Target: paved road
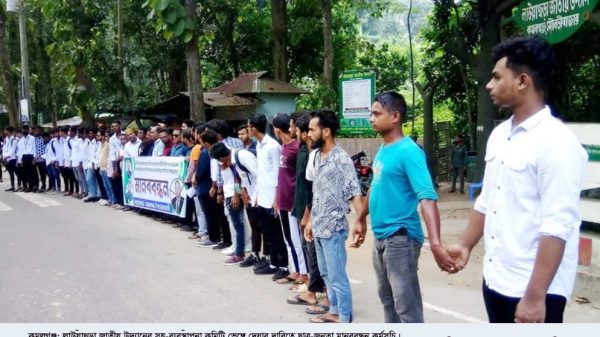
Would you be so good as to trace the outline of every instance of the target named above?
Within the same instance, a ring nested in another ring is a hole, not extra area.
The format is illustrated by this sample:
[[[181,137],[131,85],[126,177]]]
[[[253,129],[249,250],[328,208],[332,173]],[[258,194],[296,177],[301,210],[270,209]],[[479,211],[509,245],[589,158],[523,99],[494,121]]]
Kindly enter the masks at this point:
[[[285,300],[290,294],[286,286],[273,283],[268,276],[256,276],[248,269],[222,265],[224,256],[211,250],[196,247],[195,241],[187,239],[188,234],[135,213],[111,209],[96,204],[90,205],[54,194],[4,193],[7,184],[3,183],[0,187],[0,322],[141,322],[307,322],[308,316],[303,313],[304,307],[288,305]],[[478,322],[486,319],[480,294],[481,266],[476,256],[470,269],[459,276],[449,276],[439,272],[426,246],[419,261],[426,322]],[[383,320],[371,262],[371,236],[364,247],[349,252],[349,271],[353,291],[356,322],[379,322]],[[467,205],[463,200],[440,204],[444,221],[444,232],[450,241],[463,229]],[[592,305],[584,306],[569,304],[567,319],[574,322],[599,322],[600,316]]]

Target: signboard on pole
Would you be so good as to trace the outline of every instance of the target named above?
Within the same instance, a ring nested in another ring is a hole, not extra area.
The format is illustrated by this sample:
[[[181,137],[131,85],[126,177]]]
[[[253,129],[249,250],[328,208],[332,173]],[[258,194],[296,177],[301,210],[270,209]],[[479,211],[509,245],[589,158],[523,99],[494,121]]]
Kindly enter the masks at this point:
[[[17,10],[17,0],[7,0],[6,8],[7,12],[16,12]]]
[[[184,157],[127,157],[123,159],[123,168],[122,172],[124,205],[155,211],[180,217],[185,217],[186,211],[186,188],[183,182],[187,174],[187,162]]]
[[[516,9],[513,16],[518,26],[525,30],[528,35],[538,35],[546,39],[549,43],[554,44],[564,41],[578,30],[584,23],[589,13],[593,11],[599,0],[529,0],[522,2]]]
[[[374,70],[352,70],[343,72],[339,77],[338,81],[340,97],[339,107],[340,105],[341,130],[343,134],[358,135],[369,135],[373,134],[369,121],[371,113],[371,105],[375,95],[376,74]]]
[[[24,123],[28,123],[29,121],[29,111],[28,100],[26,99],[21,99],[20,102],[21,118],[21,122]]]

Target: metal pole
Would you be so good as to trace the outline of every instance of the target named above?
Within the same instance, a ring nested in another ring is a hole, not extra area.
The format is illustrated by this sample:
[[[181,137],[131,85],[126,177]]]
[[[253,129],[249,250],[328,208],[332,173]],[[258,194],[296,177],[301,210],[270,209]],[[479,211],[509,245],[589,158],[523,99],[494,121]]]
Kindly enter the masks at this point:
[[[28,124],[31,124],[33,122],[31,118],[32,114],[31,113],[32,108],[31,103],[29,85],[29,78],[28,55],[27,35],[26,28],[26,12],[24,0],[21,0],[19,4],[18,16],[19,20],[20,47],[21,51],[21,68],[22,72],[21,77],[21,99],[26,100],[27,102],[27,114]]]

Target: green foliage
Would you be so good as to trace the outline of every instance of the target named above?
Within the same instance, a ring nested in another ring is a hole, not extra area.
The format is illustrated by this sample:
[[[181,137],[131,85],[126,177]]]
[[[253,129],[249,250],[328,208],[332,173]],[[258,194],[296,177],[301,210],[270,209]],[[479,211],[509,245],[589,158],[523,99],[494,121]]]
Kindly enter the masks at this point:
[[[186,10],[179,0],[148,0],[142,4],[142,8],[147,8],[151,9],[147,17],[150,20],[154,20],[155,26],[155,30],[157,33],[162,32],[162,36],[168,40],[175,37],[186,43],[192,40],[194,33],[194,25],[192,20],[187,14]]]

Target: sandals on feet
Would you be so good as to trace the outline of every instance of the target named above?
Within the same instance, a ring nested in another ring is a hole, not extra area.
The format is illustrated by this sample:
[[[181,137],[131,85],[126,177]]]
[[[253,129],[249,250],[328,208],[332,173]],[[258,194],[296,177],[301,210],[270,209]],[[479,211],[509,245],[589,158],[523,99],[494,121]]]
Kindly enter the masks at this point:
[[[339,323],[339,321],[329,318],[324,315],[318,315],[320,316],[313,317],[309,319],[309,322],[312,323]]]
[[[329,310],[329,306],[327,306],[319,302],[315,304],[310,306],[311,307],[306,308],[305,312],[308,314],[315,315],[321,315],[327,313]]]
[[[289,304],[298,305],[315,305],[318,303],[316,302],[310,302],[302,298],[301,295],[297,295],[292,299],[287,299],[287,303]]]

